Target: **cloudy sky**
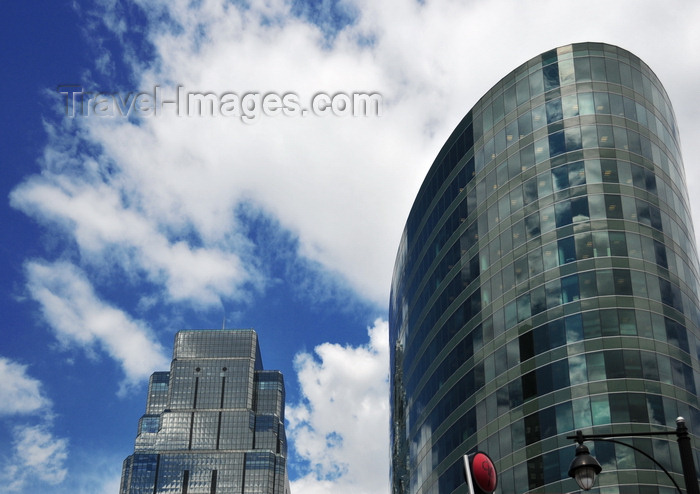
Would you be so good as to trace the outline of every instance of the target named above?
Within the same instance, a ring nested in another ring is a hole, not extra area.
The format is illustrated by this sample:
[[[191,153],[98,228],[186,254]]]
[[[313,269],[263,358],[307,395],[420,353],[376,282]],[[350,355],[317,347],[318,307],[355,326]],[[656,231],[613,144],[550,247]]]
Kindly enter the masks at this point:
[[[291,479],[294,494],[371,494],[388,492],[388,370],[387,311],[391,272],[402,228],[421,181],[448,134],[482,94],[517,65],[553,47],[579,41],[605,41],[631,50],[650,65],[668,90],[678,118],[691,197],[700,197],[700,4],[688,1],[522,1],[218,0],[39,0],[4,3],[0,29],[3,84],[0,129],[2,251],[0,307],[4,337],[0,346],[0,482],[8,493],[115,494],[123,459],[132,452],[137,421],[144,410],[148,375],[168,368],[174,332],[186,328],[254,327],[259,332],[265,367],[285,372]],[[344,97],[357,92],[381,95],[381,111],[353,117],[336,105],[338,115],[306,113],[315,94]],[[178,92],[229,95],[227,112],[189,114],[166,102],[158,114],[147,109],[157,90],[162,100],[172,100]],[[74,110],[72,90],[104,95]],[[274,111],[290,93],[298,111]],[[700,217],[700,199],[694,199],[694,218]],[[261,99],[273,95],[266,115]]]

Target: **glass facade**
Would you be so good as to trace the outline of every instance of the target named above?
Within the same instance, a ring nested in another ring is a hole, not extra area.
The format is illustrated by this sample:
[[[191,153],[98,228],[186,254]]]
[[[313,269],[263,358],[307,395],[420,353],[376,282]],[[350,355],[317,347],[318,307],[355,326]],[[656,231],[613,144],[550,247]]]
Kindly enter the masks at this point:
[[[698,261],[675,119],[668,96],[656,76],[637,56],[617,47],[593,42],[563,46],[538,56],[507,75],[480,100],[455,129],[432,165],[410,212],[396,260],[390,305],[392,385],[392,488],[394,494],[466,493],[461,455],[480,449],[490,454],[499,473],[499,493],[579,491],[567,472],[576,447],[565,437],[580,429],[589,434],[674,430],[677,415],[687,418],[696,458],[700,420],[697,389],[699,376]],[[667,476],[642,455],[622,445],[587,443],[604,468],[593,491],[658,493],[675,492]],[[666,439],[634,438],[628,441],[661,462],[683,486],[676,436]]]
[[[120,494],[290,494],[286,465],[287,448],[284,424],[285,391],[282,373],[263,370],[256,332],[252,330],[203,330],[177,332],[170,372],[156,372],[150,378],[146,412],[139,421],[134,453],[125,460],[123,466]]]

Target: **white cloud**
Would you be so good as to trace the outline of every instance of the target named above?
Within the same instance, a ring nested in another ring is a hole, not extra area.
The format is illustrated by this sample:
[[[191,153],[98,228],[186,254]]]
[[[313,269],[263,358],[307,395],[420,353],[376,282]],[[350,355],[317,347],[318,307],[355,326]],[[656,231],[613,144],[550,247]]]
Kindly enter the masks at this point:
[[[146,325],[142,322],[131,319],[126,313],[105,303],[99,299],[91,285],[82,272],[71,264],[64,262],[49,264],[29,261],[26,265],[28,289],[32,297],[40,303],[43,316],[55,332],[58,339],[66,345],[74,345],[89,351],[97,346],[120,364],[126,376],[126,384],[137,382],[149,376],[154,370],[168,367],[169,360],[166,356],[162,347],[155,339]]]
[[[325,343],[314,348],[317,359],[306,353],[297,354],[295,361],[303,399],[301,403],[287,407],[288,431],[293,445],[292,458],[300,459],[307,464],[305,476],[292,481],[292,491],[310,494],[333,492],[340,494],[373,494],[384,491],[388,485],[389,452],[388,323],[379,319],[369,330],[369,344],[357,347]]]
[[[71,465],[78,465],[78,468],[71,467],[67,476],[61,484],[51,489],[51,494],[119,494],[123,456],[117,456],[103,448],[99,451],[77,450],[71,454]]]
[[[0,477],[7,492],[18,492],[23,489],[28,482],[36,483],[38,481],[53,485],[60,484],[66,476],[67,472],[65,465],[68,455],[68,440],[61,438],[56,438],[43,424],[33,426],[17,426],[13,432],[13,457],[2,466],[4,467]]]
[[[644,58],[669,86],[686,136],[700,130],[693,80],[700,76],[700,63],[695,55],[700,43],[695,27],[700,7],[672,2],[660,9],[657,2],[589,2],[528,0],[515,7],[508,1],[371,2],[364,0],[343,2],[344,9],[358,16],[329,40],[324,30],[291,14],[292,2],[279,0],[242,6],[214,0],[197,2],[181,1],[139,2],[150,21],[146,34],[154,48],[154,64],[135,59],[132,46],[125,47],[127,61],[131,61],[138,90],[179,85],[193,91],[297,92],[303,101],[317,91],[379,91],[385,98],[382,118],[263,118],[249,126],[234,118],[158,116],[136,124],[120,118],[84,118],[74,121],[82,140],[103,150],[99,155],[77,161],[81,172],[68,175],[57,165],[60,175],[31,179],[13,193],[13,205],[37,216],[72,225],[67,230],[83,251],[105,255],[117,250],[121,267],[142,269],[153,283],[162,284],[172,301],[215,305],[219,298],[239,298],[263,283],[254,267],[255,255],[233,213],[246,200],[278,218],[282,226],[300,237],[300,253],[346,278],[361,295],[384,306],[399,235],[425,171],[453,127],[482,94],[512,68],[543,51],[572,41],[599,40],[620,44]],[[105,2],[107,25],[122,40],[128,40],[128,28],[120,19],[114,3]],[[686,158],[700,155],[700,146],[690,141]],[[688,183],[698,188],[700,171],[690,170]],[[664,37],[650,43],[649,32],[665,32]]]
[[[68,456],[68,440],[55,437],[51,430],[52,404],[42,391],[42,382],[26,374],[27,367],[4,357],[0,357],[0,417],[16,419],[20,417],[25,418],[29,415],[39,416],[39,421],[33,425],[26,423],[15,426],[12,430],[12,449],[8,448],[2,456],[0,464],[0,482],[4,488],[4,492],[20,492],[31,479],[34,483],[55,485],[62,482],[67,472],[64,465]]]
[[[220,304],[220,296],[238,297],[238,285],[252,280],[251,267],[244,266],[238,256],[215,245],[194,248],[187,240],[171,240],[164,230],[178,228],[173,225],[159,226],[158,222],[141,213],[136,206],[127,206],[121,190],[113,184],[97,180],[94,173],[78,177],[64,174],[48,173],[30,179],[12,192],[11,199],[13,205],[32,215],[55,221],[75,240],[86,257],[101,264],[116,262],[134,277],[137,272],[145,272],[148,281],[164,287],[170,299],[174,301],[187,300],[197,304]],[[88,169],[95,164],[90,158],[82,157],[85,161],[79,165]],[[55,161],[64,159],[63,153],[56,153]],[[174,236],[183,236],[181,227]]]
[[[4,357],[0,357],[0,416],[5,416],[38,413],[45,410],[51,406],[51,402],[43,393],[40,381],[26,374],[27,367]]]

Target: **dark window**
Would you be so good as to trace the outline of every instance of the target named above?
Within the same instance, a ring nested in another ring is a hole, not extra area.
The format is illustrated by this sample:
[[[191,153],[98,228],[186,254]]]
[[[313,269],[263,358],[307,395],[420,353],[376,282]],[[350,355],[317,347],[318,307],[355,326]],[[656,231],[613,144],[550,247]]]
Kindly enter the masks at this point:
[[[527,461],[528,489],[533,490],[539,487],[544,485],[545,481],[544,476],[543,456],[541,455]]]
[[[576,260],[576,254],[574,238],[572,237],[566,237],[566,238],[558,240],[559,264],[562,265]]]
[[[539,441],[541,437],[540,434],[540,428],[539,413],[536,412],[524,418],[524,425],[525,431],[526,445],[529,445]]]
[[[522,389],[522,396],[525,401],[537,395],[537,380],[535,370],[525,374],[521,377]]]
[[[601,336],[601,328],[599,314],[598,312],[585,312],[582,316],[582,321],[584,338],[587,339],[599,337]]]
[[[565,345],[567,341],[567,331],[564,319],[556,319],[543,326],[543,327],[547,328],[548,337],[549,341],[549,348],[556,348]]]
[[[565,303],[571,302],[579,299],[578,275],[574,274],[561,279],[562,293],[562,302]]]
[[[563,190],[569,187],[569,175],[568,170],[566,165],[560,166],[551,170],[552,174],[553,188],[554,192],[558,191]]]
[[[626,394],[610,394],[609,398],[611,421],[613,423],[625,423],[630,422],[630,415],[629,406]]]
[[[583,330],[583,323],[581,314],[576,314],[564,318],[566,334],[567,342],[570,343],[583,340],[584,331]]]
[[[553,390],[557,390],[566,388],[570,386],[569,375],[569,369],[568,360],[564,359],[552,363],[550,367],[551,371]]]
[[[556,418],[555,407],[549,407],[544,409],[539,412],[540,426],[540,432],[542,439],[553,436],[557,434],[557,425]]]
[[[572,223],[572,219],[571,202],[568,200],[555,204],[555,215],[557,228],[558,227],[564,226]]]
[[[542,73],[544,81],[544,91],[548,91],[555,88],[559,87],[559,73],[558,64],[554,63],[543,68]]]
[[[627,247],[625,238],[625,234],[622,232],[609,232],[610,248],[610,255],[615,256],[627,256]]]
[[[617,310],[613,309],[608,309],[606,310],[601,310],[599,316],[600,314],[600,320],[601,326],[602,336],[617,336],[619,333],[619,323],[618,319]]]
[[[622,204],[620,196],[614,195],[605,194],[605,198],[606,212],[607,217],[613,219],[623,219],[623,215]]]
[[[585,221],[589,220],[588,198],[584,196],[584,197],[575,198],[571,200],[571,214],[573,222],[578,222]]]
[[[549,156],[554,157],[564,153],[567,151],[567,147],[565,139],[564,131],[560,131],[549,135],[548,137],[549,145]]]
[[[622,378],[626,377],[625,372],[624,361],[622,357],[622,350],[609,350],[604,353],[605,369],[606,375],[608,379]]]

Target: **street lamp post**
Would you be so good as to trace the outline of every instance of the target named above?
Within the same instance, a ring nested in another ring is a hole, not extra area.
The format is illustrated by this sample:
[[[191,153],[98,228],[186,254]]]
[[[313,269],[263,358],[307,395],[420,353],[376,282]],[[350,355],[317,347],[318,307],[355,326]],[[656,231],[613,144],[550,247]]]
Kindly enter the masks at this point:
[[[661,464],[648,454],[634,446],[614,439],[615,438],[649,436],[676,435],[678,444],[687,494],[700,494],[689,434],[683,417],[678,417],[676,421],[677,427],[676,431],[605,434],[592,434],[584,435],[580,430],[573,436],[567,436],[567,439],[572,439],[577,442],[576,455],[572,462],[568,473],[570,477],[574,478],[582,489],[587,491],[591,489],[596,477],[603,469],[595,458],[591,456],[587,447],[583,445],[583,441],[605,441],[623,445],[631,448],[647,457],[666,473],[680,494],[682,494],[682,490],[667,470]]]

